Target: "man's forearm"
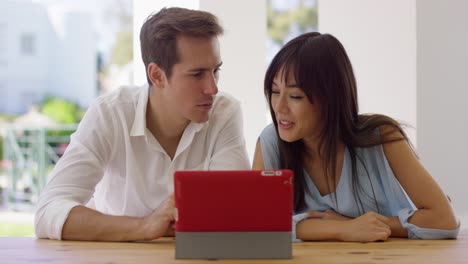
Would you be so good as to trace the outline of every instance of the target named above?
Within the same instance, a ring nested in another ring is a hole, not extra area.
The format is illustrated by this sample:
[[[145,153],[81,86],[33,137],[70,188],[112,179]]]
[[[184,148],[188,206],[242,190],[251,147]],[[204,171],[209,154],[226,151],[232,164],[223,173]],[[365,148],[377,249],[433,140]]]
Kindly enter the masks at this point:
[[[64,224],[62,231],[62,239],[67,240],[103,241],[125,241],[144,240],[145,236],[143,228],[143,219],[134,217],[118,216],[114,216],[106,215],[84,206],[76,206],[71,210],[67,219]]]

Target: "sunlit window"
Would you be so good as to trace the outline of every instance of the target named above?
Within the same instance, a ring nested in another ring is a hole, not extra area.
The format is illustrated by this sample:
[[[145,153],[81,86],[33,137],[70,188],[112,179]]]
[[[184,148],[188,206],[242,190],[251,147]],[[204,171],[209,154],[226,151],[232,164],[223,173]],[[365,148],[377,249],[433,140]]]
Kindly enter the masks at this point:
[[[33,236],[32,215],[39,192],[45,184],[47,176],[68,146],[69,136],[73,133],[89,105],[99,95],[123,85],[132,84],[133,68],[133,0],[112,0],[86,1],[66,0],[8,0],[8,10],[12,15],[0,17],[0,236]],[[0,1],[2,10],[4,0]]]
[[[296,0],[292,1],[272,0],[267,0],[267,30],[268,34],[267,45],[267,62],[270,62],[273,57],[286,42],[299,35],[306,32],[317,31],[318,27],[318,9],[316,0]]]

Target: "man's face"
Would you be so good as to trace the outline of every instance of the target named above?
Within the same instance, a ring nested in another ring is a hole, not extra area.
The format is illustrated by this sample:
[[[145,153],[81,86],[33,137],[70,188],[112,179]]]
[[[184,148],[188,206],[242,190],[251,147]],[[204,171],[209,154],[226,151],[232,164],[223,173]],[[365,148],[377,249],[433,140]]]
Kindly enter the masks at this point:
[[[174,119],[181,121],[193,121],[199,123],[208,121],[210,112],[213,106],[214,98],[218,91],[217,85],[219,73],[219,69],[222,63],[220,58],[219,43],[216,37],[210,38],[200,38],[185,36],[179,36],[177,39],[177,50],[179,57],[179,62],[172,67],[172,74],[165,85],[167,89],[164,89],[163,94],[165,101],[169,103],[166,106],[170,108]]]

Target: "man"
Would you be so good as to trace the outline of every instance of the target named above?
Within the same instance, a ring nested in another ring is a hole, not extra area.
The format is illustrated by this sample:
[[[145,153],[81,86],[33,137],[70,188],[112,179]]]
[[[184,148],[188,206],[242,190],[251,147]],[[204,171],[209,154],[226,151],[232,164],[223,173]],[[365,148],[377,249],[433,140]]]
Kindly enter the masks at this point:
[[[239,103],[226,95],[215,96],[218,92],[217,84],[221,61],[217,36],[224,32],[214,15],[206,12],[177,8],[166,8],[148,18],[142,27],[140,35],[142,55],[146,69],[148,84],[143,87],[124,87],[101,97],[90,107],[75,133],[67,150],[52,172],[49,182],[41,194],[35,218],[35,232],[39,238],[104,241],[118,241],[151,240],[173,233],[174,212],[173,191],[173,173],[177,170],[222,170],[250,168],[242,132],[242,119]]]

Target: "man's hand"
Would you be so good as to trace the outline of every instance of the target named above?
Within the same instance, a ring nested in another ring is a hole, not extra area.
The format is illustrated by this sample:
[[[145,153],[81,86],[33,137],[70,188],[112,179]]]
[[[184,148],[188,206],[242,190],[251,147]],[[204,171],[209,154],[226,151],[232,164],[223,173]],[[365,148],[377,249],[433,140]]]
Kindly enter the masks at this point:
[[[352,218],[345,216],[342,215],[338,213],[333,210],[328,210],[324,211],[310,211],[306,213],[309,215],[309,218],[314,218],[328,220],[334,220],[343,221],[352,220]]]
[[[175,221],[171,222],[171,223],[169,227],[166,231],[166,234],[163,236],[168,237],[174,237],[175,235]]]
[[[173,193],[164,201],[148,216],[144,217],[143,222],[143,229],[145,236],[144,240],[153,240],[159,238],[163,236],[174,236],[175,211],[174,200],[174,195]]]
[[[354,219],[344,222],[340,231],[340,240],[344,241],[367,242],[384,241],[388,239],[391,234],[391,230],[388,224],[388,218],[384,216],[374,212],[369,212]]]

